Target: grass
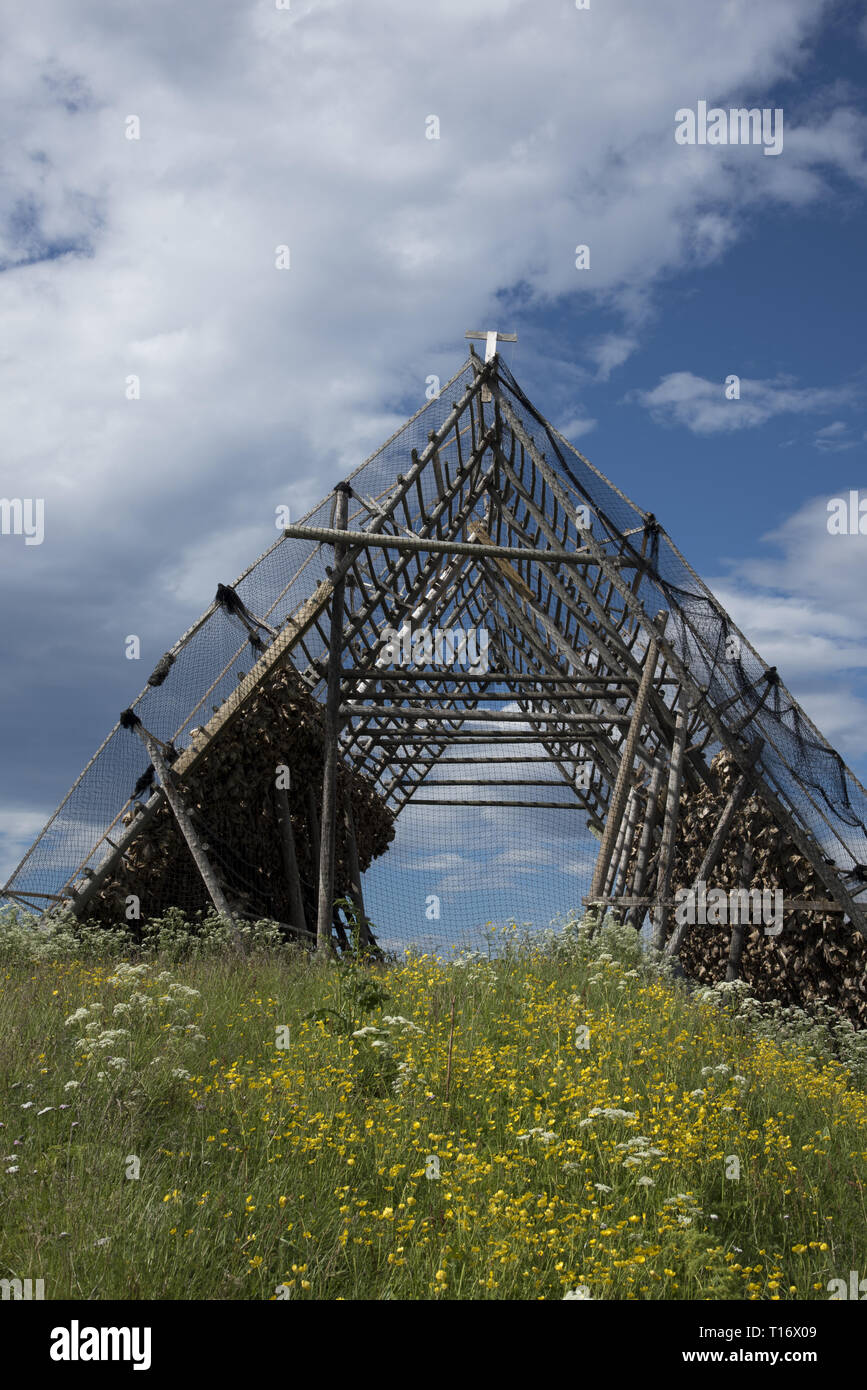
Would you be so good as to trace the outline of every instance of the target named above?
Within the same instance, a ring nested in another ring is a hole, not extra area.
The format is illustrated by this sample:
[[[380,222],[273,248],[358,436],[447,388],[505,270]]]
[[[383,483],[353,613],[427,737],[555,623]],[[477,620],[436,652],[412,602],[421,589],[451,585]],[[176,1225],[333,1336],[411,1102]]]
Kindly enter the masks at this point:
[[[790,1040],[759,1036],[739,1019],[671,984],[643,954],[634,932],[608,925],[590,937],[585,924],[537,942],[503,940],[496,960],[474,956],[450,965],[423,956],[384,965],[318,963],[265,939],[243,963],[223,949],[198,949],[175,919],[148,955],[114,944],[41,945],[20,924],[0,937],[0,1160],[0,1277],[44,1278],[46,1298],[107,1299],[829,1299],[829,1281],[865,1275],[867,1096],[845,1065]]]

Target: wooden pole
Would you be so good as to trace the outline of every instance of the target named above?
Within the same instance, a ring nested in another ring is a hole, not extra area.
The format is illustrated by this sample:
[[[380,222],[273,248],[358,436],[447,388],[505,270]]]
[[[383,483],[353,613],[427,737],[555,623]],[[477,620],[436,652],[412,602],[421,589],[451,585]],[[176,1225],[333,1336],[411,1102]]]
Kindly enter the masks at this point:
[[[602,840],[596,862],[589,900],[597,899],[602,896],[608,867],[623,814],[637,746],[658,657],[658,642],[655,634],[650,640],[646,653],[642,676],[611,799]]]
[[[365,910],[354,818],[350,796],[348,792],[344,799],[344,820],[347,844],[351,896],[356,908],[359,925],[361,942],[365,945],[374,944]]]
[[[619,868],[623,844],[625,839],[628,816],[633,804],[634,796],[634,788],[631,788],[627,799],[625,812],[621,819],[616,839],[606,873],[603,888],[603,897],[611,896],[614,881]]]
[[[304,933],[309,935],[304,908],[298,867],[296,848],[287,789],[275,786],[274,793],[281,833],[281,843],[285,872],[289,889],[291,924]]]
[[[725,842],[735,817],[749,790],[749,781],[746,775],[742,774],[730,793],[695,879],[695,883],[707,883],[717,865]],[[687,929],[688,924],[682,923],[675,928],[665,947],[667,954],[677,955],[679,951]]]
[[[740,964],[744,941],[746,924],[740,921],[732,926],[730,946],[725,978],[726,982],[731,982],[738,978],[740,973]],[[740,878],[740,887],[748,889],[752,872],[753,856],[753,846],[748,840],[744,847]]]
[[[483,553],[478,543],[423,537],[375,533],[368,531],[347,531],[343,542],[335,517],[335,527],[289,525],[283,529],[284,537],[338,545],[344,544],[352,548],[394,550],[403,553],[417,552],[477,557]],[[530,551],[525,547],[485,547],[485,559],[531,559],[551,564],[562,564],[571,566],[592,565],[596,562],[588,551],[573,551],[558,549],[545,549]],[[612,557],[615,564],[621,563],[617,557]]]
[[[325,745],[320,833],[319,886],[317,925],[317,952],[326,952],[330,946],[334,897],[336,827],[336,776],[340,725],[341,673],[344,615],[345,575],[340,575],[332,593],[325,721]],[[350,487],[342,482],[336,488],[335,533],[346,532]],[[345,545],[338,540],[334,546],[335,570],[340,566],[345,554]]]
[[[320,841],[318,811],[315,794],[312,785],[308,784],[307,793],[308,826],[310,838],[312,860],[318,866],[320,855]]]
[[[641,900],[647,877],[648,865],[653,843],[653,832],[657,816],[659,792],[662,784],[663,766],[661,759],[654,763],[645,806],[645,815],[631,889],[632,896]],[[630,908],[626,919],[629,924],[639,930],[645,915],[645,908],[638,906]]]
[[[663,905],[669,898],[674,859],[674,851],[679,815],[679,805],[686,737],[686,695],[682,691],[678,698],[674,737],[671,756],[666,803],[659,857],[656,891],[656,905],[653,912],[654,927],[651,942],[658,950],[663,947],[668,917],[668,909]]]
[[[234,916],[174,783],[171,771],[164,759],[156,741],[143,726],[137,716],[133,716],[134,724],[128,723],[125,727],[134,727],[145,745],[169,805],[189,848],[209,895],[219,915],[227,919],[231,925],[235,944],[241,955],[245,955],[245,948]]]
[[[625,894],[628,886],[628,870],[637,828],[638,811],[640,798],[637,788],[633,787],[627,806],[625,821],[625,834],[615,872],[612,879],[612,893],[615,897],[619,893]]]

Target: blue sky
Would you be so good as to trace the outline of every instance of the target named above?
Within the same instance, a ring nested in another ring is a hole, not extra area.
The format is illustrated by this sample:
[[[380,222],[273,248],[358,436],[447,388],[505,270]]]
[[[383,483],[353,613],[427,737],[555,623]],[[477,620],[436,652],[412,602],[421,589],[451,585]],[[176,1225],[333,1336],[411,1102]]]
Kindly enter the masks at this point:
[[[262,3],[120,5],[47,1],[18,15],[1,48],[5,156],[0,167],[0,348],[1,496],[45,499],[45,542],[0,534],[0,881],[9,872],[165,649],[272,539],[275,505],[304,513],[422,402],[427,375],[451,376],[465,356],[464,330],[497,326],[520,336],[503,354],[534,403],[637,503],[650,510],[864,781],[867,537],[827,535],[827,500],[860,487],[867,496],[863,260],[867,163],[867,23],[863,5],[812,0],[592,2],[588,12],[562,0],[434,0],[418,9],[390,0],[293,0],[289,11]],[[697,104],[783,108],[784,150],[675,144],[675,112]],[[725,402],[721,385],[731,372],[741,377],[741,400]],[[124,659],[126,634],[142,636],[142,663]],[[591,270],[575,269],[576,244],[591,246]],[[291,270],[275,270],[275,247],[291,246]],[[141,400],[125,399],[128,374],[140,376]],[[440,139],[424,135],[430,113],[440,117]],[[140,118],[140,139],[126,139],[130,114]]]

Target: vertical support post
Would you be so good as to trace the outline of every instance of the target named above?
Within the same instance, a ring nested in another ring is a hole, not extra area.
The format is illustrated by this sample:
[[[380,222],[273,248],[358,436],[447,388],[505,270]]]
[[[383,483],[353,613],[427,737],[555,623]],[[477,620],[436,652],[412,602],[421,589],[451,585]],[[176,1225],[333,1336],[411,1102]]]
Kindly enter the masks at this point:
[[[219,915],[227,919],[231,925],[235,944],[240,954],[245,955],[245,948],[234,916],[191,821],[174,781],[170,768],[166,763],[156,741],[131,711],[125,711],[121,718],[123,727],[134,727],[145,745],[167,801],[188,846],[210,897]]]
[[[344,822],[346,835],[351,895],[357,911],[360,928],[360,939],[363,945],[374,944],[365,910],[353,811],[350,797],[348,792],[344,799]]]
[[[315,795],[312,787],[308,783],[307,792],[308,826],[310,835],[312,858],[314,863],[318,865],[320,854],[320,842],[318,813]]]
[[[726,839],[735,817],[749,790],[749,782],[746,775],[742,774],[731,791],[696,876],[695,884],[707,883],[719,860]],[[688,926],[683,924],[675,928],[665,947],[667,953],[674,955],[678,953]]]
[[[607,898],[611,895],[613,887],[620,865],[620,859],[625,838],[628,818],[631,809],[634,802],[634,787],[629,790],[624,814],[621,818],[620,824],[605,878],[603,890],[603,896]]]
[[[634,875],[631,887],[632,896],[640,898],[643,893],[647,879],[648,865],[653,844],[653,835],[657,814],[659,792],[662,784],[663,762],[658,758],[653,767],[645,808],[645,816],[640,839]],[[626,922],[637,930],[640,928],[646,914],[643,907],[631,907],[627,913]]]
[[[284,867],[289,889],[291,924],[305,934],[309,934],[304,909],[297,858],[294,834],[292,826],[288,793],[285,787],[274,787],[274,793],[280,827]]]
[[[740,973],[740,964],[745,934],[745,923],[739,920],[732,928],[728,959],[725,977],[726,982],[731,982],[738,978]],[[753,855],[753,847],[751,842],[747,841],[744,847],[740,877],[740,887],[748,889],[752,873]]]
[[[641,679],[630,724],[613,789],[602,839],[596,862],[589,900],[598,899],[604,895],[604,887],[610,860],[622,818],[632,773],[635,754],[658,657],[658,638],[653,634],[648,645]]]
[[[679,815],[679,805],[686,738],[686,695],[682,688],[678,694],[675,729],[671,756],[665,812],[660,846],[656,890],[656,900],[653,912],[654,926],[651,943],[658,949],[662,948],[670,912],[666,904],[670,894],[674,857],[674,851]]]
[[[633,786],[627,806],[625,820],[625,832],[618,862],[612,881],[610,895],[615,897],[621,894],[625,895],[629,877],[628,868],[636,834],[639,803],[639,794],[637,788]]]
[[[317,926],[317,951],[321,953],[330,949],[334,893],[336,827],[336,777],[340,723],[341,675],[344,616],[345,579],[339,568],[345,555],[346,546],[337,542],[334,548],[335,571],[340,575],[333,588],[331,609],[325,714],[325,740],[320,833],[319,884]],[[334,525],[339,531],[347,528],[350,485],[342,483],[335,488],[336,500]]]

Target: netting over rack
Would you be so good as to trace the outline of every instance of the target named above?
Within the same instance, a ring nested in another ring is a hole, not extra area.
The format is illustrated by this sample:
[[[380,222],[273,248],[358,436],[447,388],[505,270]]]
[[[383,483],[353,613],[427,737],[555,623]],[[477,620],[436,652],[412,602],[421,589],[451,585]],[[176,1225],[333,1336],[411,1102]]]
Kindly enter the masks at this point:
[[[545,421],[498,358],[486,369],[472,356],[455,378],[349,478],[348,533],[393,538],[393,546],[349,545],[343,618],[344,711],[340,742],[337,890],[341,897],[362,870],[367,913],[388,943],[475,944],[487,924],[513,920],[543,926],[579,905],[589,886],[599,835],[607,816],[656,615],[668,619],[629,778],[643,796],[653,767],[670,756],[678,690],[692,689],[685,787],[693,792],[707,781],[707,762],[721,748],[759,743],[758,778],[772,805],[851,912],[867,875],[867,793],[683,559],[655,519],[632,503]],[[237,913],[310,926],[315,914],[325,684],[335,570],[334,537],[308,534],[334,521],[333,495],[303,518],[304,537],[284,535],[216,600],[162,661],[131,709],[166,752],[195,829]],[[9,899],[38,908],[64,900],[107,921],[134,892],[149,915],[171,904],[207,907],[207,892],[165,801],[143,740],[117,724],[16,870],[3,891]],[[284,801],[274,794],[276,768],[289,770]]]

